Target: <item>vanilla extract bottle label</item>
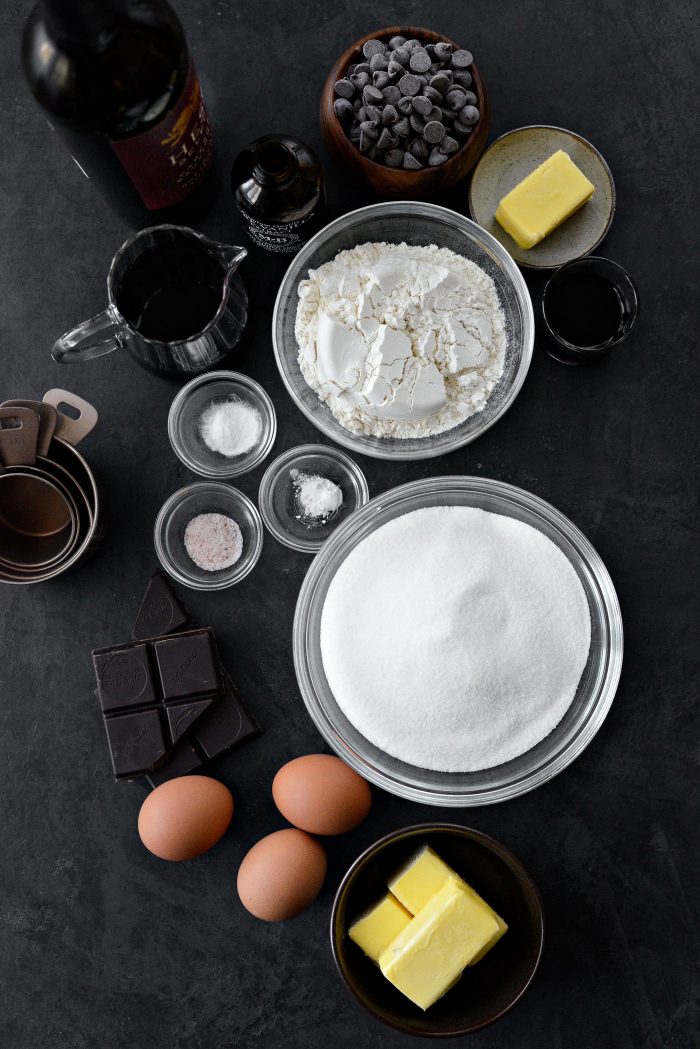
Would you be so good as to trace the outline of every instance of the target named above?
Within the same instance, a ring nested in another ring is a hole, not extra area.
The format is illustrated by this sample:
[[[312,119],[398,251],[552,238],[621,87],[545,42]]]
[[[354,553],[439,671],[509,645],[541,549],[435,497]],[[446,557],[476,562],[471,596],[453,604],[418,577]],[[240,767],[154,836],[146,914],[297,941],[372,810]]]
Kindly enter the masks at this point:
[[[177,102],[161,121],[146,131],[132,137],[111,141],[111,146],[141,198],[146,208],[155,211],[178,204],[193,192],[210,169],[213,157],[213,138],[211,126],[194,65],[191,61],[186,83]]]

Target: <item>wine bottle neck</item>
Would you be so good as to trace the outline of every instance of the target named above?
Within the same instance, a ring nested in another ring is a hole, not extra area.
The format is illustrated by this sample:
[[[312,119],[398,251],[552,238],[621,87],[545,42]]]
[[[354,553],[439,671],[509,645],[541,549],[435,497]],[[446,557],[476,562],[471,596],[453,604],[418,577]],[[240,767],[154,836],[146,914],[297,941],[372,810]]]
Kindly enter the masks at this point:
[[[43,13],[46,24],[52,37],[60,43],[95,40],[98,36],[115,28],[124,12],[123,0],[39,0],[39,6]]]

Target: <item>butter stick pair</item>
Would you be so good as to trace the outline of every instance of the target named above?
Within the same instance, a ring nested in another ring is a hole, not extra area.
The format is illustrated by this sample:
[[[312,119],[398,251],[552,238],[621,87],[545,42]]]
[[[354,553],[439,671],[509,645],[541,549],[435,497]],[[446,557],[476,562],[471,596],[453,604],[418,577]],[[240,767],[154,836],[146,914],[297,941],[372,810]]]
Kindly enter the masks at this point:
[[[350,927],[349,936],[379,967],[386,978],[420,1008],[425,1010],[446,993],[459,979],[465,968],[478,962],[494,946],[507,930],[507,925],[479,895],[427,845],[389,882],[387,895]]]

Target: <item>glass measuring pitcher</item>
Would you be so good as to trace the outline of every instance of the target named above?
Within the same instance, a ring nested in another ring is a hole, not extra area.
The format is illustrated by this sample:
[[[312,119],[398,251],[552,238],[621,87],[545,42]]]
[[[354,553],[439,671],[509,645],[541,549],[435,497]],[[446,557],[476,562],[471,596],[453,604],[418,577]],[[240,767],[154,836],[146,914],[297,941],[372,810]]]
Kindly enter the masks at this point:
[[[247,253],[244,248],[215,242],[187,227],[161,225],[142,230],[124,243],[113,258],[107,278],[108,306],[104,311],[78,325],[59,338],[53,346],[52,355],[57,362],[73,363],[103,356],[117,349],[125,349],[144,367],[151,371],[172,376],[197,374],[219,363],[239,341],[247,319],[247,296],[236,270]]]

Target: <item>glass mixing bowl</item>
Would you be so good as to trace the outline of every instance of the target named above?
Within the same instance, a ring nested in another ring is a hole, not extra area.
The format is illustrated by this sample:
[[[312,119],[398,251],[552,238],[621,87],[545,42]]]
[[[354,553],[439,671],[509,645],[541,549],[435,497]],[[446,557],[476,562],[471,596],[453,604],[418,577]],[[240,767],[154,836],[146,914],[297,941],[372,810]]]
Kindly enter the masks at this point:
[[[452,451],[469,443],[493,425],[513,403],[524,381],[532,356],[534,333],[533,309],[526,284],[515,262],[493,237],[463,215],[433,204],[413,201],[399,201],[368,206],[338,218],[310,239],[294,259],[284,277],[277,296],[272,323],[273,348],[282,378],[293,400],[312,423],[329,438],[355,452],[377,458],[401,460],[427,459]],[[298,349],[294,332],[299,283],[309,272],[333,258],[341,251],[368,241],[404,242],[414,245],[436,244],[448,248],[481,266],[494,280],[506,320],[507,348],[503,375],[484,408],[458,426],[434,436],[408,439],[382,438],[353,433],[342,426],[306,382],[298,365]]]
[[[584,750],[602,724],[613,699],[621,672],[623,641],[621,614],[614,587],[602,560],[582,533],[558,510],[531,493],[495,480],[460,476],[432,478],[410,483],[384,493],[357,510],[328,540],[310,566],[298,597],[293,630],[294,661],[299,687],[308,710],[323,737],[342,759],[367,779],[390,792],[415,801],[450,807],[462,807],[489,804],[518,796],[546,782],[572,762]],[[591,619],[591,643],[588,659],[573,702],[559,725],[541,742],[521,756],[493,768],[469,773],[440,773],[416,767],[388,755],[362,737],[338,707],[324,674],[320,644],[321,615],[328,588],[340,564],[363,539],[392,519],[418,509],[433,506],[469,506],[508,516],[539,529],[563,551],[575,570],[587,595]]]

